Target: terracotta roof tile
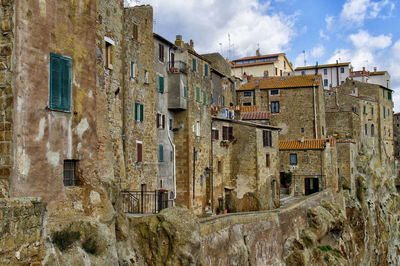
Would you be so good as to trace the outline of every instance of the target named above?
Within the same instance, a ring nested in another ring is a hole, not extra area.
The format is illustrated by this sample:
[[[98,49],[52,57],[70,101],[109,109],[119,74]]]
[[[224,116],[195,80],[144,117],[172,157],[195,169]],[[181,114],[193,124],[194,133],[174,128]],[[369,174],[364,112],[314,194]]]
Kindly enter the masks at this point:
[[[337,143],[355,143],[357,142],[353,139],[344,139],[340,140],[336,140]]]
[[[269,112],[264,111],[260,111],[258,112],[248,112],[242,113],[241,118],[243,120],[265,120],[269,119]]]
[[[325,139],[307,139],[309,140],[304,140],[304,142],[302,142],[298,140],[283,140],[279,141],[279,150],[303,150],[314,149],[318,149],[320,150],[325,148],[325,143],[328,141]]]
[[[269,77],[263,78],[259,80],[253,80],[243,85],[237,89],[239,91],[254,90],[258,85],[260,89],[273,89],[294,88],[298,88],[311,87],[314,85],[319,86],[321,75],[316,81],[315,75],[301,75],[297,76],[289,76],[273,77]]]

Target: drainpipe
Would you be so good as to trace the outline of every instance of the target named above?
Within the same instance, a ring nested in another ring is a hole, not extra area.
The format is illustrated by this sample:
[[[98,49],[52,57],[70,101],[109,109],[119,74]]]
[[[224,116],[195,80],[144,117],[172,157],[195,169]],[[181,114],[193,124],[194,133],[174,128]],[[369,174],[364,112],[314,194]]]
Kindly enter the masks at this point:
[[[213,138],[212,133],[213,123],[214,121],[211,117],[211,135],[210,139],[211,145],[211,158],[210,162],[211,168],[210,174],[211,186],[210,190],[211,192],[211,210],[213,213],[214,200],[214,196],[213,198],[214,193],[213,176],[214,169],[213,166]]]
[[[175,146],[172,141],[170,136],[169,129],[167,131],[169,141],[171,145],[173,152],[173,167],[172,171],[173,177],[173,185],[174,201],[176,198],[176,158],[176,150]]]
[[[314,132],[315,138],[318,138],[317,133],[316,116],[316,101],[315,88],[315,84],[313,84],[313,100],[314,116]]]

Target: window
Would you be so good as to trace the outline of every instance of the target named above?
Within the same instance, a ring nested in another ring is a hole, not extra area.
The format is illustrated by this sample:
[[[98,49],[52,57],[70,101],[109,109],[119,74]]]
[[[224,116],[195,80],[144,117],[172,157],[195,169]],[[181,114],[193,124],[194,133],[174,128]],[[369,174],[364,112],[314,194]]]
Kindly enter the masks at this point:
[[[186,100],[187,96],[187,88],[185,85],[184,88],[183,96]]]
[[[250,91],[245,91],[244,93],[244,97],[251,97],[252,96],[252,92]]]
[[[160,128],[161,124],[161,114],[158,114],[157,112],[156,123],[157,128]]]
[[[198,87],[196,87],[196,101],[199,102],[200,102],[200,88]]]
[[[384,106],[383,108],[383,117],[385,120],[386,116],[386,110]]]
[[[164,154],[163,145],[159,145],[159,162],[163,162],[164,160]]]
[[[137,24],[133,24],[135,23],[131,24],[133,25],[133,30],[132,34],[133,40],[138,40],[138,28]]]
[[[275,90],[270,90],[270,95],[279,95],[279,90],[277,89]]]
[[[79,182],[77,174],[77,160],[64,160],[63,173],[63,180],[64,186],[77,186]]]
[[[390,109],[388,107],[387,112],[388,117],[390,117]]]
[[[283,73],[281,69],[280,72],[280,76],[283,76]]]
[[[322,126],[322,135],[324,136],[325,135],[324,126]]]
[[[70,111],[71,93],[71,59],[58,55],[50,53],[50,81],[49,104],[50,108],[62,110],[66,111]]]
[[[207,95],[206,91],[203,91],[203,104],[206,105],[207,103]]]
[[[263,130],[263,147],[271,147],[272,145],[272,133],[271,131]]]
[[[160,44],[159,45],[159,60],[162,62],[164,62],[164,45]]]
[[[196,72],[197,68],[196,60],[194,57],[192,60],[192,71],[195,72]]]
[[[136,73],[135,75],[136,69],[136,65],[135,63],[131,61],[130,64],[130,78],[133,79],[136,77]]]
[[[268,152],[266,155],[266,167],[269,168],[270,166],[270,155]]]
[[[301,71],[301,75],[305,75],[305,71]]]
[[[324,79],[324,86],[327,87],[328,85],[328,79]]]
[[[284,61],[284,68],[286,71],[286,61]]]
[[[196,136],[200,136],[200,123],[198,120],[196,123]]]
[[[137,103],[136,101],[135,106],[135,120],[138,121],[143,122],[144,111],[144,107],[143,104]]]
[[[326,69],[324,69],[324,75],[327,75],[328,74],[328,70]]]
[[[219,131],[216,129],[212,129],[212,139],[214,140],[218,140],[219,138]]]
[[[344,81],[341,81],[341,84],[344,84]]]
[[[375,108],[371,107],[371,115],[375,114],[374,113],[374,109]]]
[[[233,138],[233,128],[231,127],[223,126],[223,140],[232,140]]]
[[[218,161],[218,167],[217,165],[218,173],[222,173],[222,162],[220,161]]]
[[[279,75],[278,74],[278,68],[275,68],[275,76]]]
[[[162,115],[162,128],[165,129],[165,120],[166,116],[164,115]]]
[[[363,109],[363,114],[366,114],[366,106],[364,104]]]
[[[297,165],[297,154],[290,154],[290,165]]]
[[[392,100],[392,94],[389,90],[388,93],[388,100]]]
[[[136,143],[137,151],[137,158],[136,162],[142,162],[142,142],[137,141]]]
[[[250,102],[247,102],[243,103],[243,106],[250,106],[253,104]]]
[[[205,66],[205,73],[204,71],[206,78],[208,75],[208,64],[203,65]]]
[[[113,44],[110,42],[106,41],[105,45],[106,51],[106,68],[111,69],[113,69],[112,62],[113,64]]]
[[[304,128],[301,128],[300,132],[301,130],[301,133],[304,133]]]
[[[279,101],[272,101],[271,104],[271,112],[274,113],[279,113],[280,106]]]
[[[374,136],[374,124],[372,124],[371,127],[371,136]]]
[[[149,80],[148,75],[149,77],[148,73],[149,75],[148,71],[144,70],[144,82],[145,84],[149,84]]]
[[[163,76],[159,76],[159,91],[160,93],[164,93],[164,78]]]
[[[340,73],[344,73],[344,67],[341,67],[340,69]]]
[[[383,98],[385,98],[385,92],[383,88]]]
[[[368,128],[366,123],[365,125],[365,134],[367,137],[368,133]]]
[[[171,119],[169,119],[169,130],[173,130],[173,120]]]

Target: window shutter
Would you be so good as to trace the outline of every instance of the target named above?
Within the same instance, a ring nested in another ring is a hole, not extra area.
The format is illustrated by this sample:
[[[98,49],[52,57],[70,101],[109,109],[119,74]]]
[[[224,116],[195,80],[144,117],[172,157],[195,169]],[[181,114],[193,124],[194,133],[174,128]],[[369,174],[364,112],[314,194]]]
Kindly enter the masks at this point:
[[[223,140],[227,140],[227,127],[223,126]]]
[[[215,130],[215,139],[218,140],[219,138],[219,130]]]
[[[263,147],[266,147],[267,145],[266,136],[266,132],[267,131],[263,130]]]
[[[159,91],[160,93],[164,93],[164,77],[160,76],[159,79]]]
[[[184,86],[184,98],[187,98],[187,88],[188,87]]]
[[[208,74],[208,64],[205,64],[205,75],[207,78]]]
[[[207,104],[207,96],[206,91],[203,91],[203,104]]]
[[[233,127],[228,127],[229,133],[229,140],[233,140]]]
[[[142,122],[144,121],[143,117],[144,119],[144,108],[143,104],[140,104],[140,121]]]
[[[272,147],[272,132],[270,131],[268,131],[268,146]]]
[[[163,152],[164,154],[163,150],[163,146],[161,145],[159,145],[159,162],[163,162],[164,161],[163,158]]]
[[[142,145],[141,143],[137,143],[137,162],[142,162]]]
[[[193,58],[192,60],[192,64],[193,72],[196,72],[196,67],[197,69],[196,63],[196,59]]]
[[[50,107],[52,108],[56,108],[61,106],[61,85],[62,81],[61,80],[61,76],[62,72],[60,58],[52,54],[51,53],[50,60]]]
[[[198,87],[196,87],[196,101],[200,102],[200,88]]]
[[[162,128],[165,129],[165,115],[162,115]]]
[[[71,61],[66,59],[62,59],[62,98],[61,109],[68,111],[70,110],[71,92],[70,83],[71,85]]]

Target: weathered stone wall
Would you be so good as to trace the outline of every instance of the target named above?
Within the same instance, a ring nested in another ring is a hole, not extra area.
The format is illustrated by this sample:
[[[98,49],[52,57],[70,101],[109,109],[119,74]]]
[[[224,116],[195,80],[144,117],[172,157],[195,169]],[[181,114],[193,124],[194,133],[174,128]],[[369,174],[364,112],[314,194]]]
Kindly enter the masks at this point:
[[[338,139],[349,139],[347,138],[355,139],[359,139],[360,133],[360,116],[352,111],[327,111],[326,113],[327,131],[327,135],[333,136]]]
[[[44,218],[46,211],[46,205],[38,198],[15,198],[11,199],[0,199],[0,245],[1,249],[0,254],[0,265],[40,265],[45,255],[44,238]]]
[[[345,185],[349,186],[351,189],[351,193],[355,193],[355,162],[357,151],[357,147],[356,143],[350,142],[346,142],[340,143],[339,141],[336,143],[337,147],[337,159],[339,170],[339,183],[338,181],[339,188]]]
[[[1,19],[0,26],[0,102],[1,106],[0,123],[0,198],[8,197],[9,193],[9,185],[13,164],[12,152],[13,144],[12,140],[13,120],[13,102],[14,80],[12,73],[14,72],[15,60],[14,62],[15,54],[15,26],[15,1],[2,1],[0,4],[0,15]]]

